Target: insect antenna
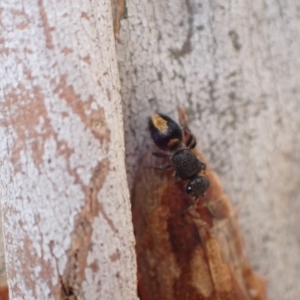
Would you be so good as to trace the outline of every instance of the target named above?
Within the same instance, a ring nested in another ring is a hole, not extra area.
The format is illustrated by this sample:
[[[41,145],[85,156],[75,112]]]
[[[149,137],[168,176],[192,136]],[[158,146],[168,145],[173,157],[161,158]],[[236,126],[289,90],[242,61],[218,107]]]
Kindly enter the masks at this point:
[[[197,197],[195,201],[194,202],[183,209],[174,213],[171,217],[174,217],[179,215],[187,211],[196,204],[197,204],[197,201],[198,203],[200,197]]]

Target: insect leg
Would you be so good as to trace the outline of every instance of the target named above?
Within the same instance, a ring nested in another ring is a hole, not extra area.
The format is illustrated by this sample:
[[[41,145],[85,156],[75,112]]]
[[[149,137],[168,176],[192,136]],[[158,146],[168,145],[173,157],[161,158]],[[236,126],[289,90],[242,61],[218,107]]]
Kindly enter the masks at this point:
[[[185,141],[186,146],[190,149],[194,149],[196,147],[197,143],[195,137],[190,131],[187,127],[184,127],[183,129],[185,137],[186,137],[186,143]]]
[[[198,202],[200,197],[197,197],[194,202],[185,208],[173,214],[172,217],[179,215],[187,211]]]
[[[152,155],[160,158],[168,158],[172,156],[173,155],[159,152],[152,152]]]

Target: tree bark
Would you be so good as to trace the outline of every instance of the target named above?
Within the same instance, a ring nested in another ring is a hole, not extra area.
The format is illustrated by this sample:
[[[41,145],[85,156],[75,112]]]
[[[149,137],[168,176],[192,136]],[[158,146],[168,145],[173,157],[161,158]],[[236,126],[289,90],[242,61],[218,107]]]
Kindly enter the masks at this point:
[[[5,99],[1,105],[1,112],[7,116],[1,120],[1,174],[8,274],[12,297],[30,299],[56,299],[80,291],[79,298],[88,295],[105,295],[107,299],[117,299],[122,294],[122,299],[135,299],[135,267],[132,248],[133,239],[129,217],[122,150],[119,91],[112,36],[110,4],[104,1],[98,2],[47,3],[41,0],[23,3],[7,1],[1,3],[1,45],[2,63],[1,76]],[[298,238],[300,197],[300,175],[299,94],[300,40],[299,7],[296,3],[270,0],[224,2],[220,1],[179,0],[138,2],[127,0],[118,37],[117,52],[122,91],[125,130],[128,180],[131,188],[139,158],[152,142],[146,129],[147,117],[156,110],[175,116],[178,105],[184,106],[188,113],[192,129],[212,167],[220,176],[227,192],[236,204],[245,200],[240,217],[248,255],[255,269],[268,281],[268,299],[297,299],[300,289],[297,280],[300,276],[299,257],[300,243]],[[86,229],[85,240],[78,231],[82,224]],[[109,294],[108,284],[114,287],[113,295]],[[94,289],[105,276],[100,289]],[[107,173],[102,185],[99,179]],[[98,263],[92,263],[97,254]],[[118,19],[123,14],[118,9]],[[112,271],[115,266],[122,271]],[[100,244],[107,238],[109,243]],[[125,192],[119,192],[120,185]]]
[[[127,169],[130,187],[139,164],[139,158],[152,143],[147,127],[147,118],[155,111],[167,114],[176,119],[177,106],[183,106],[187,111],[192,131],[211,166],[220,176],[226,192],[235,204],[244,202],[239,217],[251,266],[267,280],[268,299],[297,299],[299,295],[300,259],[299,222],[298,213],[300,206],[300,137],[299,133],[300,123],[299,113],[300,109],[299,73],[300,65],[300,31],[299,6],[295,2],[271,1],[201,1],[197,0],[143,1],[138,2],[127,0],[126,5],[126,17],[122,20],[117,46],[122,92],[126,138]]]
[[[1,1],[1,81],[4,93],[1,103],[2,118],[0,131],[1,145],[0,157],[1,165],[2,201],[8,283],[10,288],[10,299],[129,299],[136,299],[136,268],[129,199],[124,162],[124,142],[123,138],[119,80],[118,76],[110,1],[54,1]]]

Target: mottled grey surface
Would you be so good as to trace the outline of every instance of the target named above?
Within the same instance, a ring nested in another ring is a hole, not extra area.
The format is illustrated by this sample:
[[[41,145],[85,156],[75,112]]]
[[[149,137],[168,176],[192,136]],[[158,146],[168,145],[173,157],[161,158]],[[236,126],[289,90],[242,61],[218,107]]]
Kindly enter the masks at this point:
[[[300,5],[295,1],[208,1],[191,0],[143,1],[127,0],[127,17],[121,22],[122,28],[117,45],[124,111],[128,179],[131,186],[139,157],[152,142],[147,131],[147,117],[156,110],[176,118],[176,109],[179,104],[186,108],[192,129],[196,136],[200,147],[224,183],[225,189],[235,204],[245,200],[240,216],[240,222],[246,243],[247,251],[253,266],[268,281],[268,300],[294,300],[299,298],[300,290],[299,280],[300,276],[300,217],[300,133]]]

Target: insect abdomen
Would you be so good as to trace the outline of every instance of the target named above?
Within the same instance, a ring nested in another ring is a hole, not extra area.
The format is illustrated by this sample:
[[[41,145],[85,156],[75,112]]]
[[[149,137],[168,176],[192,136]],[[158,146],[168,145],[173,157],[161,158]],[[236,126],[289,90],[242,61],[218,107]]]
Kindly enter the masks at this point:
[[[180,127],[177,123],[167,116],[162,114],[155,114],[150,117],[149,122],[149,129],[152,138],[155,144],[161,149],[167,151],[174,151],[178,149],[181,145],[183,136],[182,135],[182,131]]]

